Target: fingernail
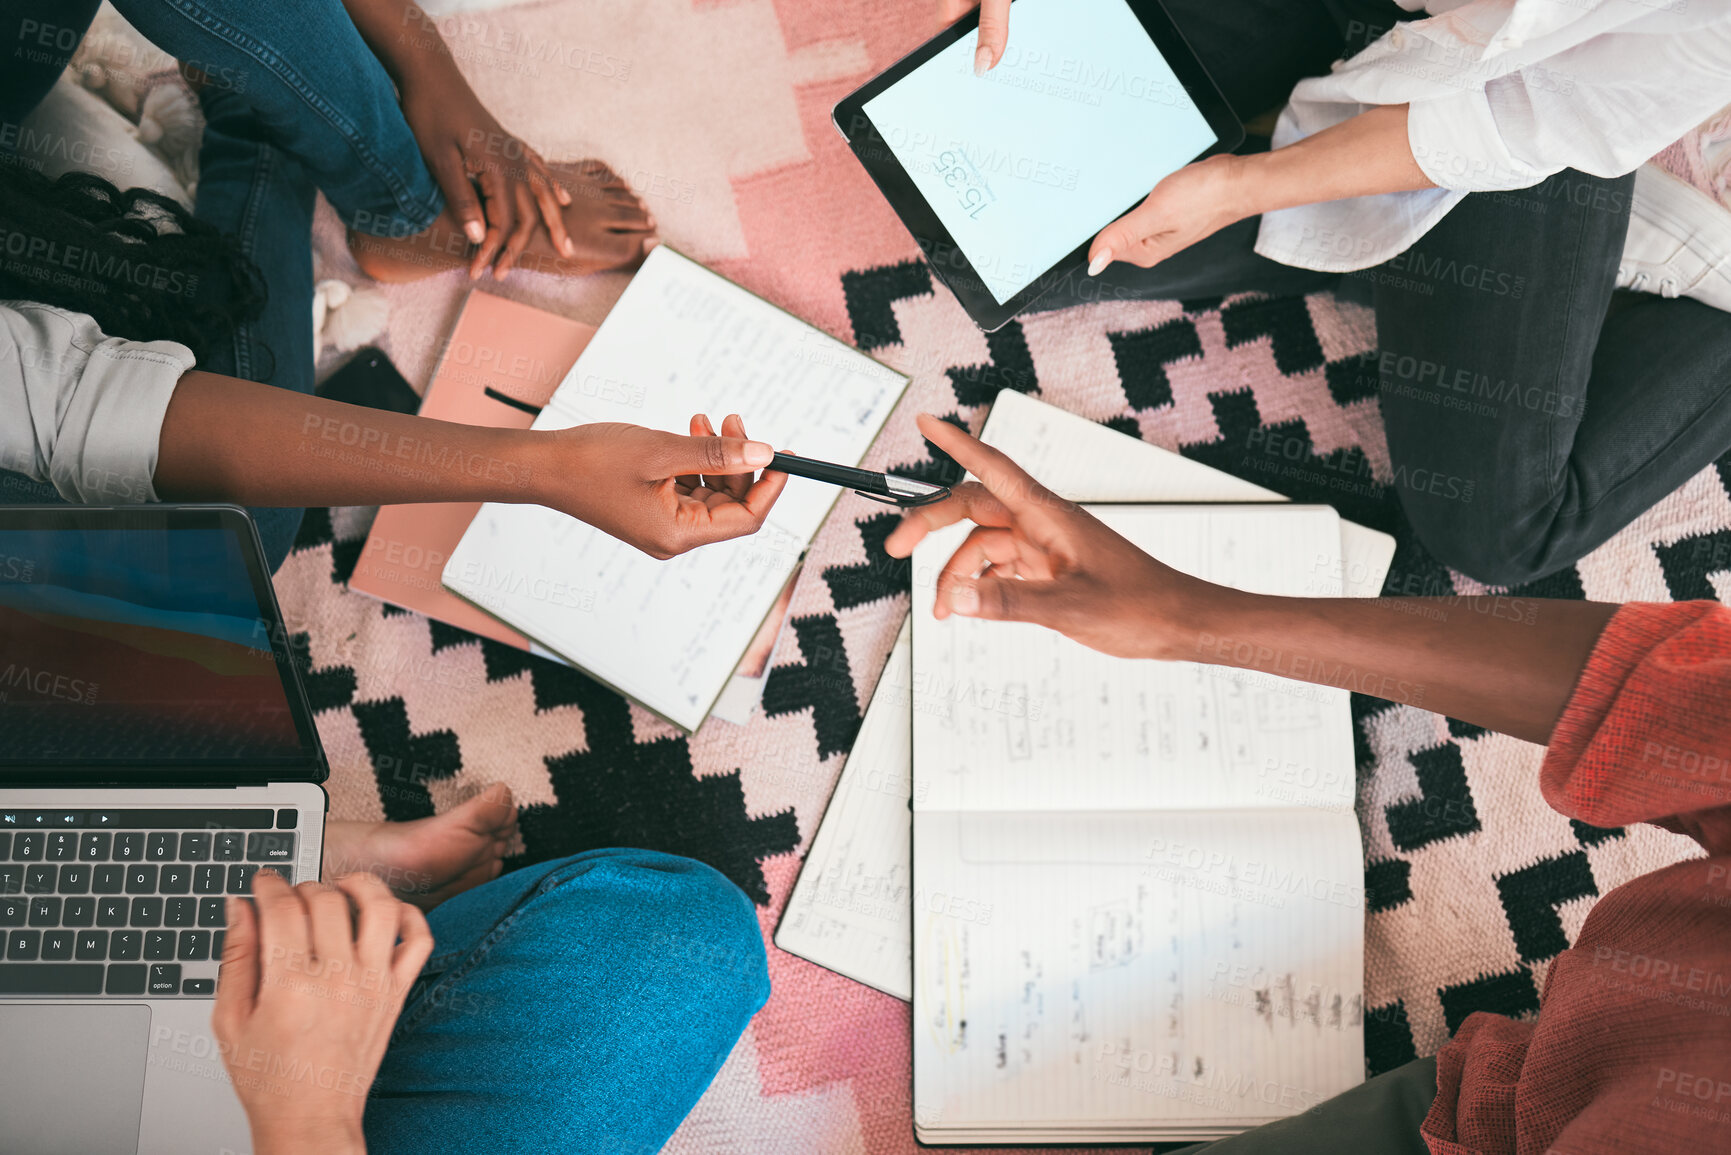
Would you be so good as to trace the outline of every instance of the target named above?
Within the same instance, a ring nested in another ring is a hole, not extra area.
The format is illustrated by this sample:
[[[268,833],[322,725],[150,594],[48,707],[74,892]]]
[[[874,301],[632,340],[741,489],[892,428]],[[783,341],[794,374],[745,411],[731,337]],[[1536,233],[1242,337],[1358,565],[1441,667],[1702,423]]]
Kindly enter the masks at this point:
[[[1102,249],[1096,257],[1090,262],[1087,272],[1090,277],[1097,276],[1113,261],[1113,255],[1110,249]]]
[[[976,77],[983,76],[989,71],[992,65],[992,51],[990,47],[985,45],[980,45],[977,49],[974,64],[974,73]]]
[[[240,899],[231,895],[224,898],[225,925],[233,925],[237,920],[237,910]]]
[[[746,464],[756,467],[768,466],[773,458],[774,452],[772,447],[767,443],[748,441],[744,449],[744,460]]]
[[[465,233],[471,243],[478,244],[485,239],[485,228],[480,222],[472,220],[465,225]]]
[[[956,587],[952,592],[950,599],[950,606],[953,612],[963,616],[976,616],[979,609],[980,601],[977,589],[970,585]]]

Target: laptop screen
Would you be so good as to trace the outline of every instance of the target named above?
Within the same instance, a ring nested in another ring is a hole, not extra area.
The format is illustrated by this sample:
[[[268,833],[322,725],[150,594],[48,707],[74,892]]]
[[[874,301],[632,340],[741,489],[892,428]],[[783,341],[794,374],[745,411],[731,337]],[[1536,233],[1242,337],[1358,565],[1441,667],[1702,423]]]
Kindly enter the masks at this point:
[[[0,768],[57,765],[190,769],[241,766],[263,769],[318,766],[317,748],[250,527],[234,510],[148,508],[138,511],[74,510],[31,517],[29,511],[0,511]]]

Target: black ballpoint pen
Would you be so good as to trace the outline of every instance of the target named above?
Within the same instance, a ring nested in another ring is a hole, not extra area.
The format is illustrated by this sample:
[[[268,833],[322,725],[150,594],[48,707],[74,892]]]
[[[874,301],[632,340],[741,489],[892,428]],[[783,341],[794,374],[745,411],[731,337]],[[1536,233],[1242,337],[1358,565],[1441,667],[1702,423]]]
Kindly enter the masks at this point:
[[[811,459],[788,453],[776,452],[768,468],[790,475],[850,488],[868,498],[904,507],[917,507],[943,500],[951,494],[949,487],[894,475]]]

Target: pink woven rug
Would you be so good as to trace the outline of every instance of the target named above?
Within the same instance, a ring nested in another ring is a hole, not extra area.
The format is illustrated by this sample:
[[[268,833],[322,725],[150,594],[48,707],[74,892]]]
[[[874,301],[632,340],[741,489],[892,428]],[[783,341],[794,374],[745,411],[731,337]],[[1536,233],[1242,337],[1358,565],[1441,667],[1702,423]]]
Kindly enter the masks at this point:
[[[601,156],[640,188],[670,242],[731,278],[913,375],[911,392],[871,455],[872,463],[930,467],[910,414],[924,408],[978,426],[998,388],[1012,387],[1301,498],[1334,501],[1344,514],[1400,535],[1394,578],[1438,593],[1479,588],[1441,568],[1410,540],[1390,492],[1362,476],[1389,477],[1373,384],[1365,388],[1358,358],[1375,343],[1370,315],[1327,298],[1096,305],[1031,319],[986,338],[918,264],[916,249],[849,155],[828,119],[833,102],[935,30],[930,0],[864,0],[842,5],[790,0],[557,0],[444,21],[447,37],[483,100],[551,160]],[[343,585],[371,518],[368,510],[315,511],[276,584],[306,651],[321,733],[333,760],[332,815],[352,818],[407,817],[441,808],[487,781],[508,781],[523,804],[528,860],[624,841],[690,853],[726,871],[757,900],[768,940],[906,607],[905,576],[878,548],[891,520],[877,506],[847,497],[818,537],[793,600],[794,625],[776,651],[764,709],[744,728],[713,721],[690,740],[583,678],[349,592]],[[1420,711],[1357,699],[1368,891],[1367,1058],[1373,1071],[1434,1050],[1469,1009],[1531,1013],[1548,964],[1604,889],[1686,852],[1689,844],[1654,830],[1600,831],[1568,823],[1545,808],[1534,786],[1539,750]],[[908,1007],[769,947],[774,995],[667,1150],[746,1155],[911,1154]],[[1731,463],[1702,474],[1589,559],[1531,592],[1613,599],[1724,596],[1731,581]],[[456,273],[392,289],[387,350],[411,382],[423,389],[468,283]],[[490,290],[595,324],[626,282],[617,274],[564,282],[520,271]],[[316,237],[326,274],[358,279],[327,207]],[[1255,451],[1271,431],[1304,443],[1302,459],[1271,472]],[[1425,825],[1429,812],[1452,814],[1451,825]]]

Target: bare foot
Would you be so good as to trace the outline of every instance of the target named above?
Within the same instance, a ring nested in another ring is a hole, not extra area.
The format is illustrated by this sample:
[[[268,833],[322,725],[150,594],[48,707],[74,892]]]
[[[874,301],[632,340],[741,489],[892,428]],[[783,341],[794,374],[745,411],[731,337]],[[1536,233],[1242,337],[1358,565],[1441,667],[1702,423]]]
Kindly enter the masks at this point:
[[[556,251],[544,223],[538,223],[526,248],[514,260],[515,266],[551,275],[580,276],[601,271],[635,267],[656,243],[654,219],[622,178],[598,160],[548,165],[555,179],[571,193],[571,204],[562,208],[563,220],[574,250],[568,255]],[[454,268],[468,267],[475,249],[447,208],[428,230],[410,237],[388,238],[349,231],[350,249],[362,271],[377,281],[392,283],[409,282]],[[503,255],[495,268],[495,278],[502,277],[514,263]]]
[[[503,860],[517,837],[517,812],[509,787],[497,783],[452,809],[430,817],[407,822],[327,821],[323,849],[323,875],[327,880],[348,873],[363,871],[378,875],[403,899],[427,910],[448,898],[499,876]]]

